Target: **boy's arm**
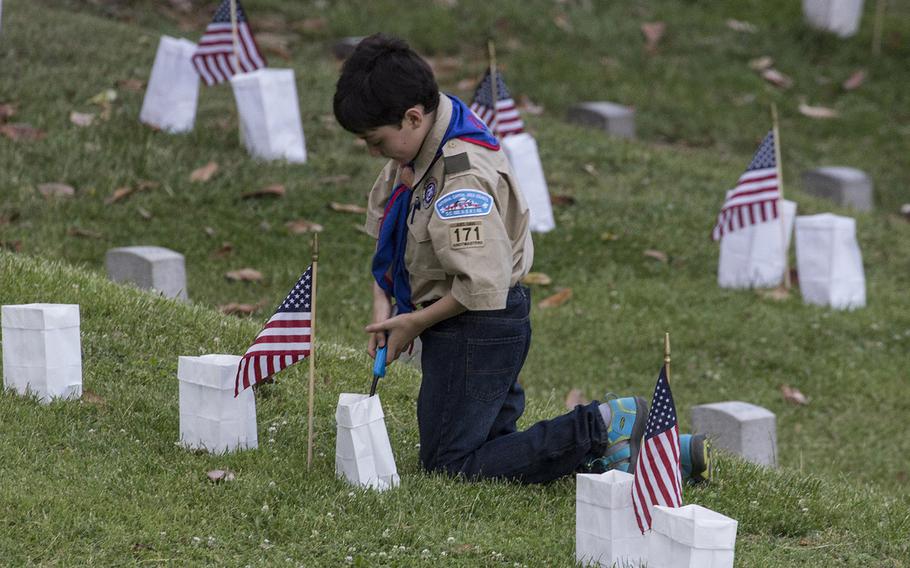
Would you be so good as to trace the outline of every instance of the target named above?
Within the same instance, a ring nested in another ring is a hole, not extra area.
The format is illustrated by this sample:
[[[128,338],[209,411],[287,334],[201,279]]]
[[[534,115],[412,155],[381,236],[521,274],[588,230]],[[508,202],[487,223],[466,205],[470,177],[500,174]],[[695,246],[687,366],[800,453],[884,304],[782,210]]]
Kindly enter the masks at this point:
[[[373,334],[371,337],[388,333],[386,340],[387,349],[387,364],[396,360],[409,344],[426,329],[441,321],[460,314],[467,309],[455,299],[450,292],[426,308],[413,312],[396,316],[367,326],[366,332]],[[376,355],[374,350],[370,355]]]

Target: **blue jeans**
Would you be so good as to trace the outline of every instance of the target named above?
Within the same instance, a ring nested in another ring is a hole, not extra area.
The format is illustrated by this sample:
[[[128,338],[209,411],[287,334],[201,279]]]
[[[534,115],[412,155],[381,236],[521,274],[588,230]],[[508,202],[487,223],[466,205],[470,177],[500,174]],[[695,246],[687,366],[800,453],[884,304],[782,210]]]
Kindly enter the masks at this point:
[[[517,379],[530,347],[530,292],[525,286],[518,285],[509,290],[506,309],[487,311],[468,311],[430,327],[421,334],[423,349],[421,362],[423,373],[417,408],[420,443],[420,460],[426,470],[458,475],[469,479],[500,478],[530,483],[544,483],[574,472],[589,455],[601,455],[606,447],[607,429],[595,402],[550,420],[542,421],[519,433],[516,422],[524,410],[524,392]]]

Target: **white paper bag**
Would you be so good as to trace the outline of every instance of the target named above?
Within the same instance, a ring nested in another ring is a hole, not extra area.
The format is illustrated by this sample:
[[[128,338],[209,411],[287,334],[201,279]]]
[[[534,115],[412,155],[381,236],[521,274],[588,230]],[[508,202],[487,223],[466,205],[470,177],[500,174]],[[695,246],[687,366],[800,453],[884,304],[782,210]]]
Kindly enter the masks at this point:
[[[200,79],[192,63],[191,58],[196,49],[196,43],[163,35],[160,40],[140,114],[140,121],[172,133],[186,132],[193,129],[196,112]]]
[[[336,443],[336,476],[345,478],[354,485],[369,487],[381,491],[397,486],[400,482],[385,423],[379,395],[373,396],[349,393],[341,393],[336,411],[337,432]]]
[[[555,225],[548,188],[539,156],[538,149],[535,139],[527,132],[505,137],[500,141],[515,174],[517,183],[527,202],[530,212],[530,230],[536,232],[547,232],[554,229]]]
[[[635,518],[632,500],[633,475],[617,470],[613,470],[600,474],[577,474],[576,479],[576,561],[586,565],[590,563],[605,567],[620,566],[637,566],[647,563],[647,538],[641,533]]]
[[[253,388],[242,391],[235,399],[234,394],[236,373],[241,357],[235,355],[211,354],[197,357],[181,356],[178,360],[179,401],[179,422],[180,442],[188,448],[205,450],[214,453],[222,453],[245,449],[256,449],[258,444],[255,398]]]
[[[737,521],[706,508],[694,504],[676,508],[665,507],[659,505],[652,507],[652,529],[648,539],[648,568],[733,568]]]
[[[304,163],[307,157],[293,69],[281,69],[263,68],[250,73],[236,74],[230,80],[237,105],[240,119],[240,125],[244,143],[251,155],[268,160],[284,159],[290,162]]]
[[[721,240],[718,270],[718,284],[723,288],[748,288],[777,287],[783,280],[786,264],[784,256],[789,249],[794,219],[797,207],[795,202],[783,200],[784,225],[786,229],[785,246],[781,246],[783,232],[780,218],[744,227],[725,233]]]
[[[834,33],[841,37],[848,37],[853,35],[857,32],[862,14],[863,0],[803,0],[802,5],[805,19],[812,27]]]
[[[796,251],[800,290],[806,303],[830,306],[837,309],[850,309],[864,307],[866,302],[865,280],[860,249],[856,240],[854,219],[830,214],[811,215],[796,218]]]
[[[1,319],[3,353],[2,357],[4,386],[24,395],[30,393],[35,393],[43,404],[55,398],[72,399],[79,398],[82,393],[82,373],[79,305],[66,304],[25,304],[3,306]]]

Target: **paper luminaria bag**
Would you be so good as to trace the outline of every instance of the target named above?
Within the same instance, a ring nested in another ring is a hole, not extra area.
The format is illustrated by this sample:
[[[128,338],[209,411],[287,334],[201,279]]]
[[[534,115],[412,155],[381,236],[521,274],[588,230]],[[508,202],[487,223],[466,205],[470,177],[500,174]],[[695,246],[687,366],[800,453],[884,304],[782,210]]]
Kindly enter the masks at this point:
[[[384,415],[378,395],[372,396],[362,394],[342,393],[339,398],[336,414],[337,431],[336,444],[336,475],[344,478],[353,485],[368,487],[381,491],[395,487],[400,483],[384,419]]]
[[[79,305],[67,304],[37,304],[3,305],[0,320],[2,328],[2,353],[4,386],[24,395],[31,393],[36,394],[42,403],[47,403],[56,398],[69,399],[79,398],[82,393],[82,371]]]
[[[865,280],[861,254],[856,238],[855,219],[829,214],[796,217],[796,253],[800,288],[804,301],[809,304],[828,305],[837,309],[852,309],[866,306]]]
[[[652,510],[652,530],[648,536],[648,568],[733,568],[737,521],[699,505],[690,504],[682,507],[672,508],[657,505]]]
[[[258,447],[255,399],[253,389],[244,390],[235,398],[234,391],[237,368],[241,357],[236,355],[210,354],[196,357],[182,355],[178,360],[180,443],[191,449],[200,449],[215,453],[222,453],[245,449],[254,449]]]
[[[647,541],[637,525],[632,502],[633,475],[615,469],[601,474],[576,474],[576,562],[589,563],[607,567],[618,566],[636,566],[647,560]]]
[[[252,156],[268,160],[278,160],[283,159],[289,162],[302,163],[306,161],[307,157],[293,69],[264,68],[253,72],[234,75],[230,80],[238,109],[241,131],[246,148]]]
[[[527,202],[530,212],[530,230],[536,232],[547,232],[556,228],[548,189],[535,139],[527,132],[502,137],[501,143],[517,179],[517,183]]]
[[[159,43],[140,114],[140,121],[171,133],[189,132],[194,128],[200,79],[190,59],[196,49],[196,44],[185,39],[162,36]]]
[[[780,218],[739,228],[734,231],[726,232],[721,239],[718,269],[718,285],[723,288],[757,288],[778,286],[783,280],[786,264],[784,255],[788,253],[796,207],[796,202],[783,200],[783,211],[786,234],[785,246],[781,246],[783,232]]]

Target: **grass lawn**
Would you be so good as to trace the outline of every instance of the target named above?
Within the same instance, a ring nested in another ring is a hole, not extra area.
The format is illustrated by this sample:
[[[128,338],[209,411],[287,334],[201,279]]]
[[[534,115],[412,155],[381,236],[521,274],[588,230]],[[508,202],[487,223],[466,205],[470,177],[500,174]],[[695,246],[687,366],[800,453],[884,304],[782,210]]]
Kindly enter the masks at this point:
[[[195,131],[172,137],[137,124],[143,94],[117,85],[123,79],[147,79],[160,34],[198,36],[209,14],[200,1],[193,32],[179,30],[191,18],[147,1],[6,0],[0,39],[0,102],[15,105],[15,118],[47,131],[46,139],[24,143],[0,137],[0,242],[21,252],[0,254],[0,303],[61,302],[81,304],[85,386],[98,400],[45,406],[7,394],[0,397],[0,523],[0,553],[5,562],[67,565],[153,563],[336,565],[350,561],[366,565],[572,565],[574,485],[570,479],[539,488],[496,483],[470,485],[418,473],[414,408],[419,376],[411,368],[395,368],[381,390],[403,489],[383,495],[355,491],[333,479],[334,407],[339,392],[364,392],[370,379],[362,329],[369,312],[369,238],[356,229],[362,217],[329,210],[329,201],[361,203],[380,166],[332,121],[330,103],[338,68],[328,51],[332,38],[383,30],[404,35],[434,60],[444,89],[469,96],[459,82],[482,72],[484,39],[494,29],[510,89],[544,106],[544,114],[524,117],[539,144],[552,193],[574,197],[576,204],[556,206],[557,231],[535,237],[535,270],[550,274],[554,285],[534,289],[535,300],[570,286],[574,299],[558,308],[533,312],[534,342],[522,378],[530,399],[523,425],[560,413],[565,392],[576,386],[594,399],[607,390],[649,396],[661,361],[663,330],[672,333],[674,392],[684,430],[692,405],[738,398],[777,413],[780,470],[766,471],[726,458],[714,486],[688,492],[685,498],[739,519],[738,566],[910,565],[906,456],[910,445],[900,426],[910,410],[906,367],[910,341],[910,225],[896,213],[908,195],[910,10],[892,5],[881,58],[870,56],[872,1],[858,36],[840,41],[805,28],[794,2],[524,3],[438,2],[409,11],[394,3],[245,1],[251,20],[287,42],[291,59],[269,54],[273,66],[295,68],[310,159],[304,166],[251,161],[238,141],[236,113],[228,86],[202,90]],[[767,104],[780,107],[785,181],[802,214],[833,211],[856,217],[867,280],[868,308],[847,313],[802,305],[798,292],[783,303],[716,287],[717,246],[706,238],[724,193],[740,173],[769,125]],[[290,234],[285,224],[301,217],[325,225],[320,238],[317,456],[314,471],[305,472],[306,368],[289,371],[257,401],[261,450],[225,457],[200,456],[177,449],[176,356],[240,352],[310,260],[309,237]],[[186,254],[190,307],[103,282],[105,250],[133,244],[161,245]],[[839,209],[801,193],[799,172],[826,163],[855,166],[869,172],[876,184],[876,212],[864,214]],[[608,99],[637,106],[639,141],[620,141],[563,123],[562,115],[572,101]],[[786,92],[767,85],[748,66],[748,60],[768,54],[796,84]],[[70,111],[101,113],[89,99],[109,87],[118,91],[109,116],[84,129],[69,123]],[[643,53],[639,24],[664,20],[669,28],[656,56]],[[841,118],[821,122],[798,114],[799,100],[838,109]],[[231,302],[262,303],[251,318],[224,317],[211,308]],[[285,198],[243,200],[240,194],[274,183],[286,185]],[[74,198],[43,198],[35,188],[48,181],[75,186]],[[116,203],[104,204],[115,189],[144,180],[159,184]],[[261,283],[229,283],[225,271],[249,266],[264,272]],[[779,385],[790,384],[811,397],[808,406],[792,407],[781,398]],[[204,472],[228,466],[239,474],[233,484],[211,485]],[[221,166],[210,182],[190,183],[189,174],[212,159]],[[864,86],[846,93],[839,84],[859,67],[869,72]],[[753,23],[757,33],[734,32],[723,23],[729,18]],[[667,252],[666,264],[642,255],[647,248]]]

